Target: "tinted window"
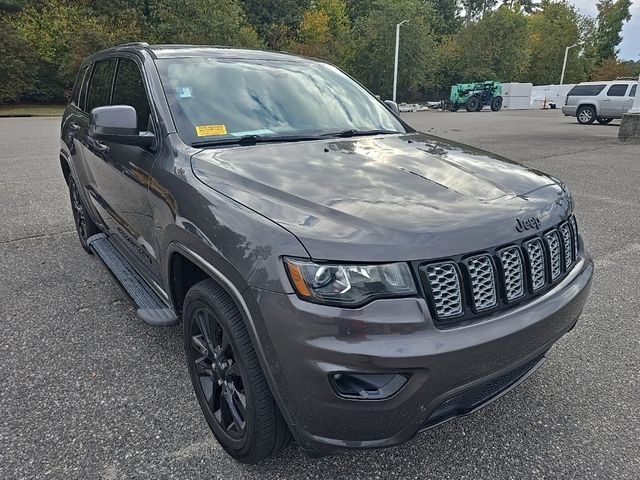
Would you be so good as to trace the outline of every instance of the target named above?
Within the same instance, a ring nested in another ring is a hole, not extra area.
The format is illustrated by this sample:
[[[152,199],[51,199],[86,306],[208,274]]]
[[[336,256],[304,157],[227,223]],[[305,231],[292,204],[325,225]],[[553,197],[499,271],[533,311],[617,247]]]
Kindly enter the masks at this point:
[[[628,84],[615,84],[611,86],[607,92],[608,97],[609,96],[620,97],[625,96],[628,88]]]
[[[606,86],[606,84],[590,84],[588,85],[578,85],[574,87],[569,91],[568,96],[596,96],[602,92]]]
[[[135,62],[129,59],[120,59],[113,92],[112,105],[128,105],[136,108],[138,123],[138,130],[143,131],[149,130],[148,125],[150,112],[150,108],[146,94],[143,81],[140,70]]]
[[[633,85],[630,92],[628,96],[634,98],[635,98],[637,86],[637,84],[635,85]]]
[[[191,58],[187,59],[161,59],[156,61],[167,98],[181,138],[187,143],[205,139],[212,140],[252,135],[268,136],[307,135],[330,135],[347,130],[381,130],[405,133],[404,127],[382,104],[355,82],[335,67],[319,62],[291,60],[268,60],[241,58],[232,60],[213,58]]]
[[[111,60],[100,61],[95,64],[91,78],[87,95],[86,109],[89,113],[94,108],[107,105],[109,104],[109,99],[112,76],[113,72],[114,60],[110,59]]]
[[[86,66],[80,70],[76,78],[70,99],[70,103],[75,106],[80,107],[80,102],[79,104],[81,88],[86,73],[88,69],[88,66]]]

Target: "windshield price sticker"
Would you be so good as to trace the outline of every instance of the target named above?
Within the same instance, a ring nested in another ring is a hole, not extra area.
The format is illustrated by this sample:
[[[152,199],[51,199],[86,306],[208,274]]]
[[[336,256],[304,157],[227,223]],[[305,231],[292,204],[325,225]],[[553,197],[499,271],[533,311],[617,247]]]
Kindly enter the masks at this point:
[[[195,127],[197,136],[199,137],[227,135],[226,125],[220,124],[218,125],[203,125]]]

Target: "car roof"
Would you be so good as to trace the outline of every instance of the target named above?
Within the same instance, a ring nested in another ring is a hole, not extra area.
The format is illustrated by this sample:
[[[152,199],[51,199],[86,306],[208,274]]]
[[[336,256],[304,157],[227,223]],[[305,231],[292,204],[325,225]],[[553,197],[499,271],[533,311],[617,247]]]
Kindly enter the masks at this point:
[[[228,59],[278,60],[291,62],[320,61],[321,60],[298,56],[284,52],[279,52],[262,50],[238,48],[224,46],[194,45],[162,44],[152,45],[142,42],[136,42],[120,45],[95,53],[90,58],[121,52],[136,52],[147,51],[153,58],[178,58],[201,57]]]
[[[637,83],[637,80],[633,80],[626,79],[622,80],[608,80],[598,81],[582,82],[576,85],[598,85],[614,83],[633,83],[633,84]]]

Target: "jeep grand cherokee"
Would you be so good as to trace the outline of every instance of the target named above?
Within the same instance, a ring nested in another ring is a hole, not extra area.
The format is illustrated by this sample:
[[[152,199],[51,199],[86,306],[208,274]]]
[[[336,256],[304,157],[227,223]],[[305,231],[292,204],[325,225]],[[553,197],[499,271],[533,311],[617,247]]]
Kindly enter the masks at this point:
[[[304,451],[315,455],[398,444],[422,430],[480,408],[511,389],[539,367],[550,347],[574,326],[586,300],[594,268],[579,235],[570,194],[561,181],[481,150],[417,132],[398,117],[396,104],[381,102],[355,81],[328,63],[280,53],[222,48],[128,44],[97,53],[83,63],[62,121],[60,162],[70,193],[73,215],[82,247],[100,258],[131,297],[143,322],[156,326],[182,325],[187,361],[196,396],[211,430],[225,450],[241,462],[256,462],[279,451],[293,437]]]

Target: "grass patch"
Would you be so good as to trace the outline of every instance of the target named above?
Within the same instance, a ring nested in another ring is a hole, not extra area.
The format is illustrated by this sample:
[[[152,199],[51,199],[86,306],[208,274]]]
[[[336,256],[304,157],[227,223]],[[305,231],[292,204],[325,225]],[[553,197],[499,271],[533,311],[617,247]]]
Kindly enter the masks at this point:
[[[17,104],[15,105],[0,105],[0,117],[27,116],[61,116],[66,105],[55,105],[33,104]]]

